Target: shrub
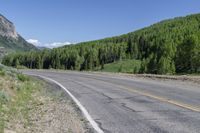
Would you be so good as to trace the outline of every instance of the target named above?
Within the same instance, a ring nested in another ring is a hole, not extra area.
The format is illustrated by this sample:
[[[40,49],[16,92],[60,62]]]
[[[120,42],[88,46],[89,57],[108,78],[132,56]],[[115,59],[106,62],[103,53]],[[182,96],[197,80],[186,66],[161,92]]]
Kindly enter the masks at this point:
[[[23,82],[28,81],[31,79],[27,76],[22,74],[17,74],[17,79]]]
[[[5,71],[0,69],[0,76],[5,76]]]
[[[1,90],[0,93],[0,104],[4,104],[9,101],[9,97],[5,92]]]

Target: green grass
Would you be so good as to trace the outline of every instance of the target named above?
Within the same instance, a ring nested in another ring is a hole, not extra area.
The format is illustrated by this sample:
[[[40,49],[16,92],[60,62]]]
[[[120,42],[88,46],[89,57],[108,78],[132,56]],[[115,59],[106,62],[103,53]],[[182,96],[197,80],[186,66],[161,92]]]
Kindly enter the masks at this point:
[[[23,82],[28,81],[31,79],[27,76],[22,74],[17,74],[18,81],[19,80]]]
[[[107,64],[104,65],[104,69],[103,69],[99,71],[108,72],[114,72],[129,73],[138,73],[140,69],[141,63],[141,61],[137,60],[121,60],[123,61],[118,61],[113,63]]]
[[[19,65],[15,67],[18,69],[29,69],[25,66]]]
[[[5,67],[0,65],[0,73],[4,71],[4,74],[0,74],[0,132],[4,132],[4,128],[5,128],[7,123],[11,122],[15,122],[16,120],[20,120],[25,128],[29,126],[30,122],[29,116],[30,106],[30,102],[32,107],[37,104],[33,96],[33,93],[38,91],[42,88],[42,84],[38,81],[36,81],[10,68]]]
[[[5,71],[1,68],[0,69],[0,76],[4,76],[5,75]]]

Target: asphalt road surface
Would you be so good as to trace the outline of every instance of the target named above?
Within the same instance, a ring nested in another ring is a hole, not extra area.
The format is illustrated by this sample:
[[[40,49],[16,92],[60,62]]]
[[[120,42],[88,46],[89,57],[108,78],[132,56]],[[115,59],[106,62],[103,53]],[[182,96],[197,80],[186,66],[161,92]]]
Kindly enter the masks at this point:
[[[197,85],[190,84],[186,82],[172,81],[163,81],[137,78],[133,78],[110,75],[111,74],[98,74],[90,73],[55,71],[45,71],[27,70],[23,73],[41,75],[55,80],[61,84],[69,90],[81,103],[87,110],[91,116],[102,130],[106,133],[200,133],[200,87]]]

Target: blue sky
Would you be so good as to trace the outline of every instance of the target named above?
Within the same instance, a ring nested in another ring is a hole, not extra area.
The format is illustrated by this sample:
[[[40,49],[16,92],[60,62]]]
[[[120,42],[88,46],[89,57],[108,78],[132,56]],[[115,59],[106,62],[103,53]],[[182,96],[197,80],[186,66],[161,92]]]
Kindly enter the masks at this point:
[[[148,26],[154,23],[162,20],[179,16],[183,16],[195,13],[200,13],[200,0],[1,0],[0,9],[0,13],[2,14],[14,23],[18,32],[26,39],[31,39],[30,41],[34,42],[38,45],[48,45],[51,47],[59,45],[62,45],[63,42],[71,42],[73,43],[91,40],[101,39],[102,38],[114,36],[126,33]]]

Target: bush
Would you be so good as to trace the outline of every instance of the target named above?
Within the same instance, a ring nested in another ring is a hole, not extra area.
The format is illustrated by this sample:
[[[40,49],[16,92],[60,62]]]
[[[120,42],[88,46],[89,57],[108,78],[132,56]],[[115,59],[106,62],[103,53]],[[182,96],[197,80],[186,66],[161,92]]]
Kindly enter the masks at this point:
[[[122,63],[119,68],[118,72],[122,72],[123,66],[122,68]]]
[[[139,73],[141,68],[141,64],[138,64],[133,67],[133,72],[134,74],[138,74]]]
[[[15,67],[18,69],[29,69],[25,66],[19,65]]]
[[[31,79],[27,76],[22,74],[17,74],[17,79],[23,82],[28,81]]]
[[[5,71],[0,68],[0,76],[5,76]]]
[[[0,104],[4,104],[9,101],[9,97],[4,91],[0,91]]]

